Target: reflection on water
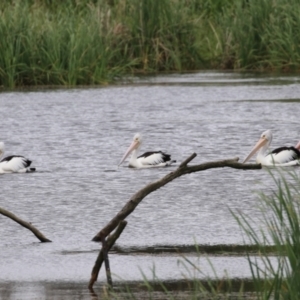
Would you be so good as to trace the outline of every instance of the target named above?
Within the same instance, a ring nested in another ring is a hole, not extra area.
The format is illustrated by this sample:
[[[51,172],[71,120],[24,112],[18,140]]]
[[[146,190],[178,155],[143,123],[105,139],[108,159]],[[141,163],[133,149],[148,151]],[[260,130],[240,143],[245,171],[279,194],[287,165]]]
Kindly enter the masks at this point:
[[[107,299],[108,292],[106,286],[101,285],[92,291],[87,290],[85,285],[81,283],[75,282],[62,283],[54,282],[49,283],[45,282],[40,282],[38,283],[30,283],[25,286],[21,283],[7,284],[7,288],[5,292],[2,291],[2,286],[0,283],[0,293],[6,297],[5,299],[36,299],[77,300],[88,300]],[[161,283],[150,281],[153,290],[150,294],[149,288],[146,284],[135,282],[116,282],[114,290],[114,295],[113,299],[154,299],[158,300],[173,299],[191,299],[191,297],[196,295],[191,290],[196,282],[185,280],[174,280],[170,281],[164,281],[162,287]],[[231,294],[236,296],[229,299],[241,299],[240,288],[243,285],[246,291],[253,292],[254,288],[253,282],[246,280],[232,279],[229,288],[232,291]],[[210,283],[216,286],[218,291],[221,292],[227,290],[228,292],[228,285],[226,281],[222,280],[223,281],[211,281]],[[201,281],[199,284],[208,288],[206,281]],[[200,296],[203,300],[203,292]],[[24,294],[24,289],[26,289],[26,294]],[[249,293],[247,294],[250,296],[253,294]],[[254,299],[253,297],[249,297],[249,299]],[[164,289],[168,290],[167,294]]]
[[[99,247],[90,240],[124,205],[132,194],[149,182],[159,179],[176,168],[135,170],[117,165],[136,131],[143,133],[144,141],[141,151],[160,150],[170,153],[179,163],[195,152],[199,155],[191,162],[194,164],[239,156],[242,160],[265,129],[273,130],[273,148],[285,145],[294,145],[299,139],[299,113],[300,77],[266,77],[261,75],[205,72],[192,74],[163,76],[139,79],[132,83],[102,88],[43,90],[23,92],[4,92],[0,94],[0,106],[2,125],[0,140],[6,143],[7,154],[21,154],[33,160],[33,165],[38,171],[33,174],[7,174],[0,176],[1,188],[1,206],[33,224],[54,242],[41,245],[30,232],[5,217],[0,218],[1,253],[0,278],[1,283],[53,281],[87,282]],[[123,247],[135,247],[202,244],[207,245],[230,244],[243,244],[243,236],[229,209],[251,215],[255,220],[259,220],[258,196],[253,192],[260,190],[267,192],[275,187],[266,170],[244,171],[225,168],[210,170],[181,177],[145,198],[132,215],[128,217],[128,224],[117,244]],[[139,268],[146,272],[151,260],[148,256],[138,258],[133,255],[130,266],[137,266],[128,277],[137,280],[142,279]],[[127,280],[128,259],[114,255],[111,262],[113,273]],[[164,266],[158,276],[163,279],[176,277],[177,267],[165,257],[158,263]],[[236,263],[228,262],[228,269]],[[234,276],[244,276],[243,271]],[[98,280],[104,281],[104,273]]]

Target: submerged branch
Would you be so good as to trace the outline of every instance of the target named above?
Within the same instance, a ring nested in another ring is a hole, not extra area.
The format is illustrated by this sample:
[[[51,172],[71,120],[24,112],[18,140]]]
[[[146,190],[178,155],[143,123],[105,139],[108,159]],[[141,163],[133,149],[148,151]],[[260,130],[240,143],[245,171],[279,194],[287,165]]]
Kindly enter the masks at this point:
[[[214,168],[218,168],[229,167],[237,169],[247,170],[252,169],[261,169],[261,164],[246,164],[238,163],[239,158],[235,158],[224,160],[214,161],[192,166],[188,166],[186,165],[196,157],[196,153],[194,153],[182,163],[180,165],[176,170],[168,174],[162,178],[154,182],[147,185],[134,194],[117,215],[91,240],[94,241],[100,241],[111,233],[118,225],[118,224],[134,211],[137,206],[147,195],[156,190],[162,187],[173,180],[183,175]]]
[[[51,242],[51,240],[47,239],[41,232],[30,223],[27,222],[17,217],[17,216],[10,212],[0,207],[0,214],[4,215],[13,220],[22,226],[28,229],[42,242]]]
[[[93,285],[97,280],[100,269],[104,260],[103,246],[101,250],[99,253],[96,261],[94,266],[92,270],[90,281],[88,286],[91,291],[93,287]],[[120,222],[119,225],[114,233],[110,236],[108,238],[106,242],[107,251],[109,251],[115,243],[123,231],[127,224],[128,223],[124,220]]]

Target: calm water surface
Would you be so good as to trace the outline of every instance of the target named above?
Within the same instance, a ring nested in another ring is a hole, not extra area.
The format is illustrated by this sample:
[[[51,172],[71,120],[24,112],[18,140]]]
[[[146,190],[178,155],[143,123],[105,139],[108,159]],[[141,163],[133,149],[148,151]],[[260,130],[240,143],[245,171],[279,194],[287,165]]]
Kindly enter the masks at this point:
[[[136,132],[142,132],[144,139],[141,151],[162,150],[172,155],[179,163],[196,151],[198,155],[191,163],[196,164],[209,161],[236,157],[245,158],[264,130],[273,129],[273,148],[285,145],[295,145],[300,138],[299,122],[300,108],[300,77],[259,76],[250,74],[204,72],[195,74],[162,76],[141,79],[111,87],[76,89],[44,90],[0,93],[1,130],[0,139],[6,143],[6,155],[21,154],[33,160],[37,172],[33,174],[6,174],[0,176],[1,191],[0,206],[33,224],[54,242],[42,244],[27,230],[5,217],[0,217],[0,299],[17,299],[21,293],[24,297],[41,299],[47,295],[45,282],[87,282],[99,248],[98,244],[91,242],[92,237],[118,212],[133,194],[148,183],[160,178],[176,168],[133,170],[124,165],[118,169],[117,165]],[[243,244],[243,236],[229,210],[239,211],[259,220],[259,199],[254,191],[263,190],[267,192],[276,187],[265,170],[245,171],[226,168],[210,170],[182,177],[146,197],[128,219],[128,224],[117,244],[123,248],[153,246],[207,244]],[[111,266],[115,280],[142,280],[141,270],[151,278],[154,265],[156,275],[162,280],[182,278],[186,272],[184,267],[177,267],[179,256],[121,255],[111,254]],[[221,277],[225,270],[233,277],[246,277],[250,275],[247,262],[244,258],[213,258],[218,266],[218,273]],[[98,278],[100,282],[106,281],[103,270]],[[209,273],[210,266],[203,260],[204,265]]]

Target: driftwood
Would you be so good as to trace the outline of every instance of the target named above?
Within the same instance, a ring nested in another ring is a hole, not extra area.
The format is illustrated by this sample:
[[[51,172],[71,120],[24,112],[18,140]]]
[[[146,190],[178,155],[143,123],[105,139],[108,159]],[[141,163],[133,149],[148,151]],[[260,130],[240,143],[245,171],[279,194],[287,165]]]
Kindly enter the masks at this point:
[[[215,168],[231,167],[232,168],[245,170],[252,169],[261,169],[261,164],[246,164],[238,163],[239,158],[236,158],[224,160],[209,162],[198,165],[191,166],[187,166],[188,163],[194,159],[198,155],[194,153],[183,162],[180,165],[176,170],[168,174],[162,178],[154,182],[149,184],[134,194],[121,210],[91,241],[102,242],[102,249],[99,254],[91,275],[91,278],[89,284],[89,289],[93,290],[93,285],[97,279],[103,260],[107,260],[106,264],[108,265],[107,276],[108,283],[111,287],[112,284],[107,253],[113,244],[110,241],[111,237],[110,236],[106,242],[106,237],[119,226],[114,235],[120,235],[127,223],[124,226],[123,220],[134,211],[138,204],[150,193],[162,187],[171,181],[183,175],[204,170]]]
[[[261,169],[261,164],[246,164],[238,163],[238,158],[209,162],[197,165],[191,166],[187,166],[188,163],[194,159],[198,155],[195,153],[188,158],[183,162],[180,165],[176,170],[168,174],[162,178],[154,182],[149,184],[135,193],[125,205],[119,213],[91,240],[93,241],[100,242],[101,240],[106,238],[118,225],[121,220],[123,220],[134,211],[137,206],[147,195],[156,190],[162,187],[173,180],[183,175],[189,174],[195,172],[203,171],[208,169],[228,167],[232,168],[245,170],[254,169]]]
[[[92,290],[94,282],[97,281],[98,275],[103,262],[105,260],[105,256],[107,256],[108,251],[110,250],[123,231],[127,224],[128,223],[124,220],[119,223],[119,225],[116,230],[112,235],[107,238],[105,247],[104,245],[99,253],[96,261],[92,271],[91,278],[89,284],[89,289]],[[110,278],[108,281],[111,280],[110,273],[107,277]],[[112,282],[109,282],[109,285],[112,285]],[[108,257],[106,257],[107,261],[108,261]]]
[[[51,240],[47,239],[41,232],[30,223],[27,222],[17,217],[17,216],[10,212],[0,207],[0,214],[1,214],[8,217],[16,222],[22,226],[28,229],[42,242],[51,242]]]

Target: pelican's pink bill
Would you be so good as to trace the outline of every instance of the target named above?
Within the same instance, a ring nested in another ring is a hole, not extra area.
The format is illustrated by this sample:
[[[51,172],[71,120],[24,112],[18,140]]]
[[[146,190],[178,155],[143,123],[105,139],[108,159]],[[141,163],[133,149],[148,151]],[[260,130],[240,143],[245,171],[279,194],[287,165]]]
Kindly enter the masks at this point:
[[[259,149],[267,143],[267,139],[263,138],[260,138],[256,145],[254,147],[246,158],[243,162],[244,163],[246,163]]]
[[[138,147],[138,141],[136,140],[134,140],[129,147],[122,158],[119,164],[117,165],[119,166],[121,165],[133,150],[136,149],[137,145]]]

